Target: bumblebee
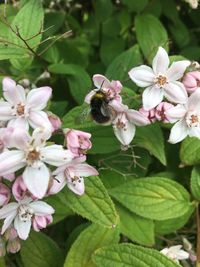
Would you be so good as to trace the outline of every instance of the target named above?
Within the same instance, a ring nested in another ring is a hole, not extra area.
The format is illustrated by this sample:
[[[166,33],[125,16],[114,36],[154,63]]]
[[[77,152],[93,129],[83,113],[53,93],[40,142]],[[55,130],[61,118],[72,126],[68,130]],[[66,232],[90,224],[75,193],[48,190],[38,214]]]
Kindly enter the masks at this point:
[[[101,90],[96,91],[96,92],[92,97],[90,103],[90,113],[94,121],[100,124],[102,124],[106,125],[110,124],[113,119],[115,118],[116,114],[116,113],[112,107],[110,106],[109,105],[110,99],[108,99],[107,94],[100,89]]]

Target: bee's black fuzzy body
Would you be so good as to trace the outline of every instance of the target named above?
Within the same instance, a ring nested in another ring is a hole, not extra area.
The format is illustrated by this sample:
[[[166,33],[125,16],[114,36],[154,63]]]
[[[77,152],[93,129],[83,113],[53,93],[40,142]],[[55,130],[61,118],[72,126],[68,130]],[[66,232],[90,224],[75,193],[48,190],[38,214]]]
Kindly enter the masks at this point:
[[[91,115],[94,121],[98,122],[96,123],[104,124],[109,122],[110,121],[110,117],[107,113],[105,109],[106,105],[107,107],[109,102],[107,99],[105,93],[104,93],[100,90],[95,93],[95,94],[92,98],[90,102],[91,111]],[[104,111],[105,114],[103,114],[103,109]]]

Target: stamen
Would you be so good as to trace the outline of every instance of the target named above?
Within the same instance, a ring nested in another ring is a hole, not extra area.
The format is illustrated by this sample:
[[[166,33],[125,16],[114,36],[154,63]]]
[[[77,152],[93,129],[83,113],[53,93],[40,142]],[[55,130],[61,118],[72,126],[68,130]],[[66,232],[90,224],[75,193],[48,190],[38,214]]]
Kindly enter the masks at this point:
[[[18,211],[18,215],[21,221],[26,222],[26,221],[30,221],[32,218],[34,213],[32,208],[29,207],[25,205],[21,205],[20,207],[19,205]]]
[[[159,87],[163,87],[167,82],[167,77],[166,76],[158,75],[156,78],[155,82]]]
[[[20,104],[17,105],[17,109],[16,110],[18,115],[20,116],[24,115],[24,113],[25,107],[24,109],[25,106],[24,105],[20,103]]]

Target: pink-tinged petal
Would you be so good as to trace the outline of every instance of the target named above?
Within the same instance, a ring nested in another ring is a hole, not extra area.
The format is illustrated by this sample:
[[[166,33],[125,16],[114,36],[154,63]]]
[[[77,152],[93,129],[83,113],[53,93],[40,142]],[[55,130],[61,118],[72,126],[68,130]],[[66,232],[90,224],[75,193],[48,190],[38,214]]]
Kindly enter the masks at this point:
[[[97,86],[95,87],[99,89],[102,88],[107,88],[111,87],[111,84],[109,80],[104,76],[99,74],[97,74],[93,75],[93,79],[92,77],[95,86]]]
[[[31,125],[31,127],[35,129],[36,128],[45,128],[50,130],[48,131],[53,131],[53,128],[48,118],[47,114],[43,111],[30,111],[28,120],[30,125]]]
[[[195,92],[191,94],[191,95],[188,99],[188,109],[191,110],[196,110],[194,111],[200,112],[200,88],[198,88]]]
[[[15,174],[13,173],[5,175],[4,174],[3,178],[9,180],[11,182],[13,182],[15,179]]]
[[[29,206],[34,210],[34,214],[38,216],[53,214],[55,211],[51,206],[43,201],[35,201],[29,204]]]
[[[164,96],[170,101],[176,103],[184,104],[187,103],[188,99],[187,91],[186,90],[184,86],[181,82],[176,81],[168,83],[164,87]]]
[[[200,139],[200,128],[198,127],[193,127],[189,128],[188,132],[189,131],[188,135],[191,137],[195,137],[199,139]]]
[[[0,175],[3,176],[14,172],[20,169],[25,166],[25,162],[24,161],[25,155],[23,151],[15,150],[11,150],[13,151],[6,151],[0,154]]]
[[[46,165],[41,162],[40,167],[36,168],[30,167],[32,166],[27,166],[23,174],[23,180],[26,186],[31,193],[37,198],[43,198],[45,195],[47,191],[49,183],[50,175],[49,169],[46,166]]]
[[[145,65],[140,65],[142,66],[132,68],[128,73],[131,80],[136,83],[137,86],[142,87],[146,87],[150,86],[154,83],[155,75],[150,67]]]
[[[158,105],[163,99],[164,93],[163,89],[156,87],[152,86],[145,89],[142,96],[143,100],[143,106],[145,110],[150,110]]]
[[[109,102],[109,106],[113,108],[113,109],[119,113],[119,112],[123,112],[128,110],[128,106],[123,104],[120,102],[116,100],[113,100]]]
[[[52,93],[52,89],[50,87],[44,86],[46,87],[42,87],[35,89],[33,89],[28,93],[27,98],[27,107],[31,108],[31,110],[41,110],[45,108],[50,98]]]
[[[14,226],[17,232],[20,239],[25,240],[28,238],[30,232],[31,226],[31,220],[24,221],[20,220],[21,219],[17,216],[14,221]]]
[[[81,176],[85,177],[92,176],[97,176],[99,174],[97,170],[93,167],[87,164],[78,164],[73,166],[74,170],[72,171],[74,171],[74,175],[77,176]]]
[[[49,129],[45,128],[37,128],[33,131],[32,135],[32,139],[33,145],[34,147],[38,146],[40,147],[45,145],[46,144],[46,140],[47,140],[51,137],[52,133]]]
[[[5,78],[4,78],[2,82],[3,84],[3,94],[6,100],[10,103],[15,105],[20,103],[24,103],[25,101],[25,92],[23,87],[19,85],[16,85],[15,81],[7,77]]]
[[[172,128],[170,134],[170,136],[168,141],[173,144],[180,142],[184,139],[185,139],[188,134],[188,128],[186,123],[185,120],[180,120],[182,121],[178,121]]]
[[[7,230],[13,221],[17,214],[17,210],[14,210],[16,211],[7,216],[5,220],[4,221],[2,228],[1,233],[2,234]]]
[[[87,102],[85,103],[90,104],[90,102],[92,98],[95,94],[97,91],[96,89],[91,91],[86,95],[84,102]]]
[[[169,122],[173,123],[180,119],[184,118],[185,114],[186,114],[187,110],[185,106],[181,104],[180,104],[176,105],[176,106],[169,109],[165,111],[165,115],[169,121]]]
[[[21,150],[26,150],[26,149],[28,146],[30,139],[30,137],[27,131],[23,128],[15,127],[17,128],[10,128],[10,133],[8,133],[8,138],[11,140],[6,140],[9,147],[15,147],[20,149]]]
[[[17,209],[19,205],[17,203],[13,202],[11,203],[10,203],[6,205],[0,209],[0,219],[2,219],[8,217],[8,216],[13,214],[17,214]]]
[[[181,79],[186,69],[190,64],[190,61],[186,60],[182,60],[182,61],[173,62],[171,66],[170,67],[167,72],[167,76],[170,82],[171,81],[175,81]]]
[[[144,126],[150,124],[150,120],[148,118],[138,111],[131,109],[130,108],[127,112],[127,116],[130,122],[131,122],[137,126]]]
[[[27,131],[29,130],[29,126],[28,122],[25,118],[21,117],[16,118],[18,117],[15,118],[10,120],[8,123],[7,127],[17,128],[21,129],[25,129]]]
[[[114,91],[118,94],[120,93],[123,87],[120,81],[116,80],[112,80],[111,83],[111,85]]]
[[[60,145],[49,145],[51,146],[47,146],[41,149],[41,152],[42,160],[47,163],[54,166],[60,166],[71,161],[73,159],[73,155],[71,152],[71,151],[63,149],[64,148]]]
[[[167,53],[165,49],[161,47],[160,46],[154,58],[152,63],[152,67],[154,71],[155,74],[165,74],[169,65],[169,58]]]
[[[10,103],[4,101],[0,101],[0,121],[6,121],[12,119],[14,117],[12,108],[10,107],[12,107]]]
[[[74,183],[67,181],[67,185],[69,189],[73,192],[78,195],[83,195],[85,190],[84,180],[81,176],[78,181],[74,182]]]
[[[53,177],[52,181],[53,180],[51,187],[48,192],[48,194],[56,194],[62,190],[66,184],[66,182],[67,182],[65,177],[63,173],[58,174],[56,177],[55,175],[55,180]]]
[[[117,138],[120,142],[121,144],[126,146],[130,144],[133,139],[133,138],[135,134],[135,128],[134,124],[133,124],[128,121],[126,122],[126,126],[125,130],[124,128],[119,128],[114,125],[113,127],[114,131],[114,133]]]

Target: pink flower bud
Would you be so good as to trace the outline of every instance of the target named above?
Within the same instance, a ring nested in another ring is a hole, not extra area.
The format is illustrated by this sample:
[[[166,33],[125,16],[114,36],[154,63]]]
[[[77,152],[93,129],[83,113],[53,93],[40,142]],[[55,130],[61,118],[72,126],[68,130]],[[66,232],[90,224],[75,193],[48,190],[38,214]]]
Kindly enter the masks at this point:
[[[52,126],[54,132],[55,131],[56,131],[61,128],[61,123],[62,125],[60,118],[54,114],[50,112],[48,112],[48,118]]]
[[[24,199],[25,195],[29,196],[33,199],[36,199],[28,190],[25,184],[24,183],[23,179],[20,175],[15,181],[13,184],[12,189],[12,193],[17,201],[19,201],[23,199]]]
[[[186,73],[183,79],[183,83],[188,93],[193,93],[199,86],[200,88],[200,72],[198,71],[194,71]]]
[[[10,199],[11,194],[10,193],[10,189],[2,183],[0,183],[0,206],[2,206],[8,203]]]
[[[166,102],[161,102],[155,109],[155,116],[158,121],[161,121],[165,123],[169,123],[169,119],[167,117],[165,113],[165,111],[169,110],[169,109],[174,107],[175,106],[170,103]]]
[[[82,155],[86,154],[86,151],[92,147],[91,140],[90,142],[91,135],[92,134],[81,131],[71,129],[71,130],[66,131],[65,136],[67,144],[67,148],[73,153],[75,157],[84,156]]]
[[[44,215],[42,216],[34,216],[33,222],[32,226],[33,224],[33,229],[38,232],[42,229],[47,227],[48,224],[52,223],[53,220],[52,215]]]
[[[16,229],[13,227],[9,227],[5,232],[4,234],[5,240],[9,241],[7,240],[13,240],[17,238],[18,236]]]
[[[17,236],[17,238],[8,241],[6,249],[8,253],[16,253],[21,249],[21,245],[20,240]]]
[[[155,108],[154,108],[150,110],[148,110],[148,111],[143,108],[141,108],[140,107],[139,112],[147,118],[150,122],[151,123],[155,122],[156,121],[155,112]]]

